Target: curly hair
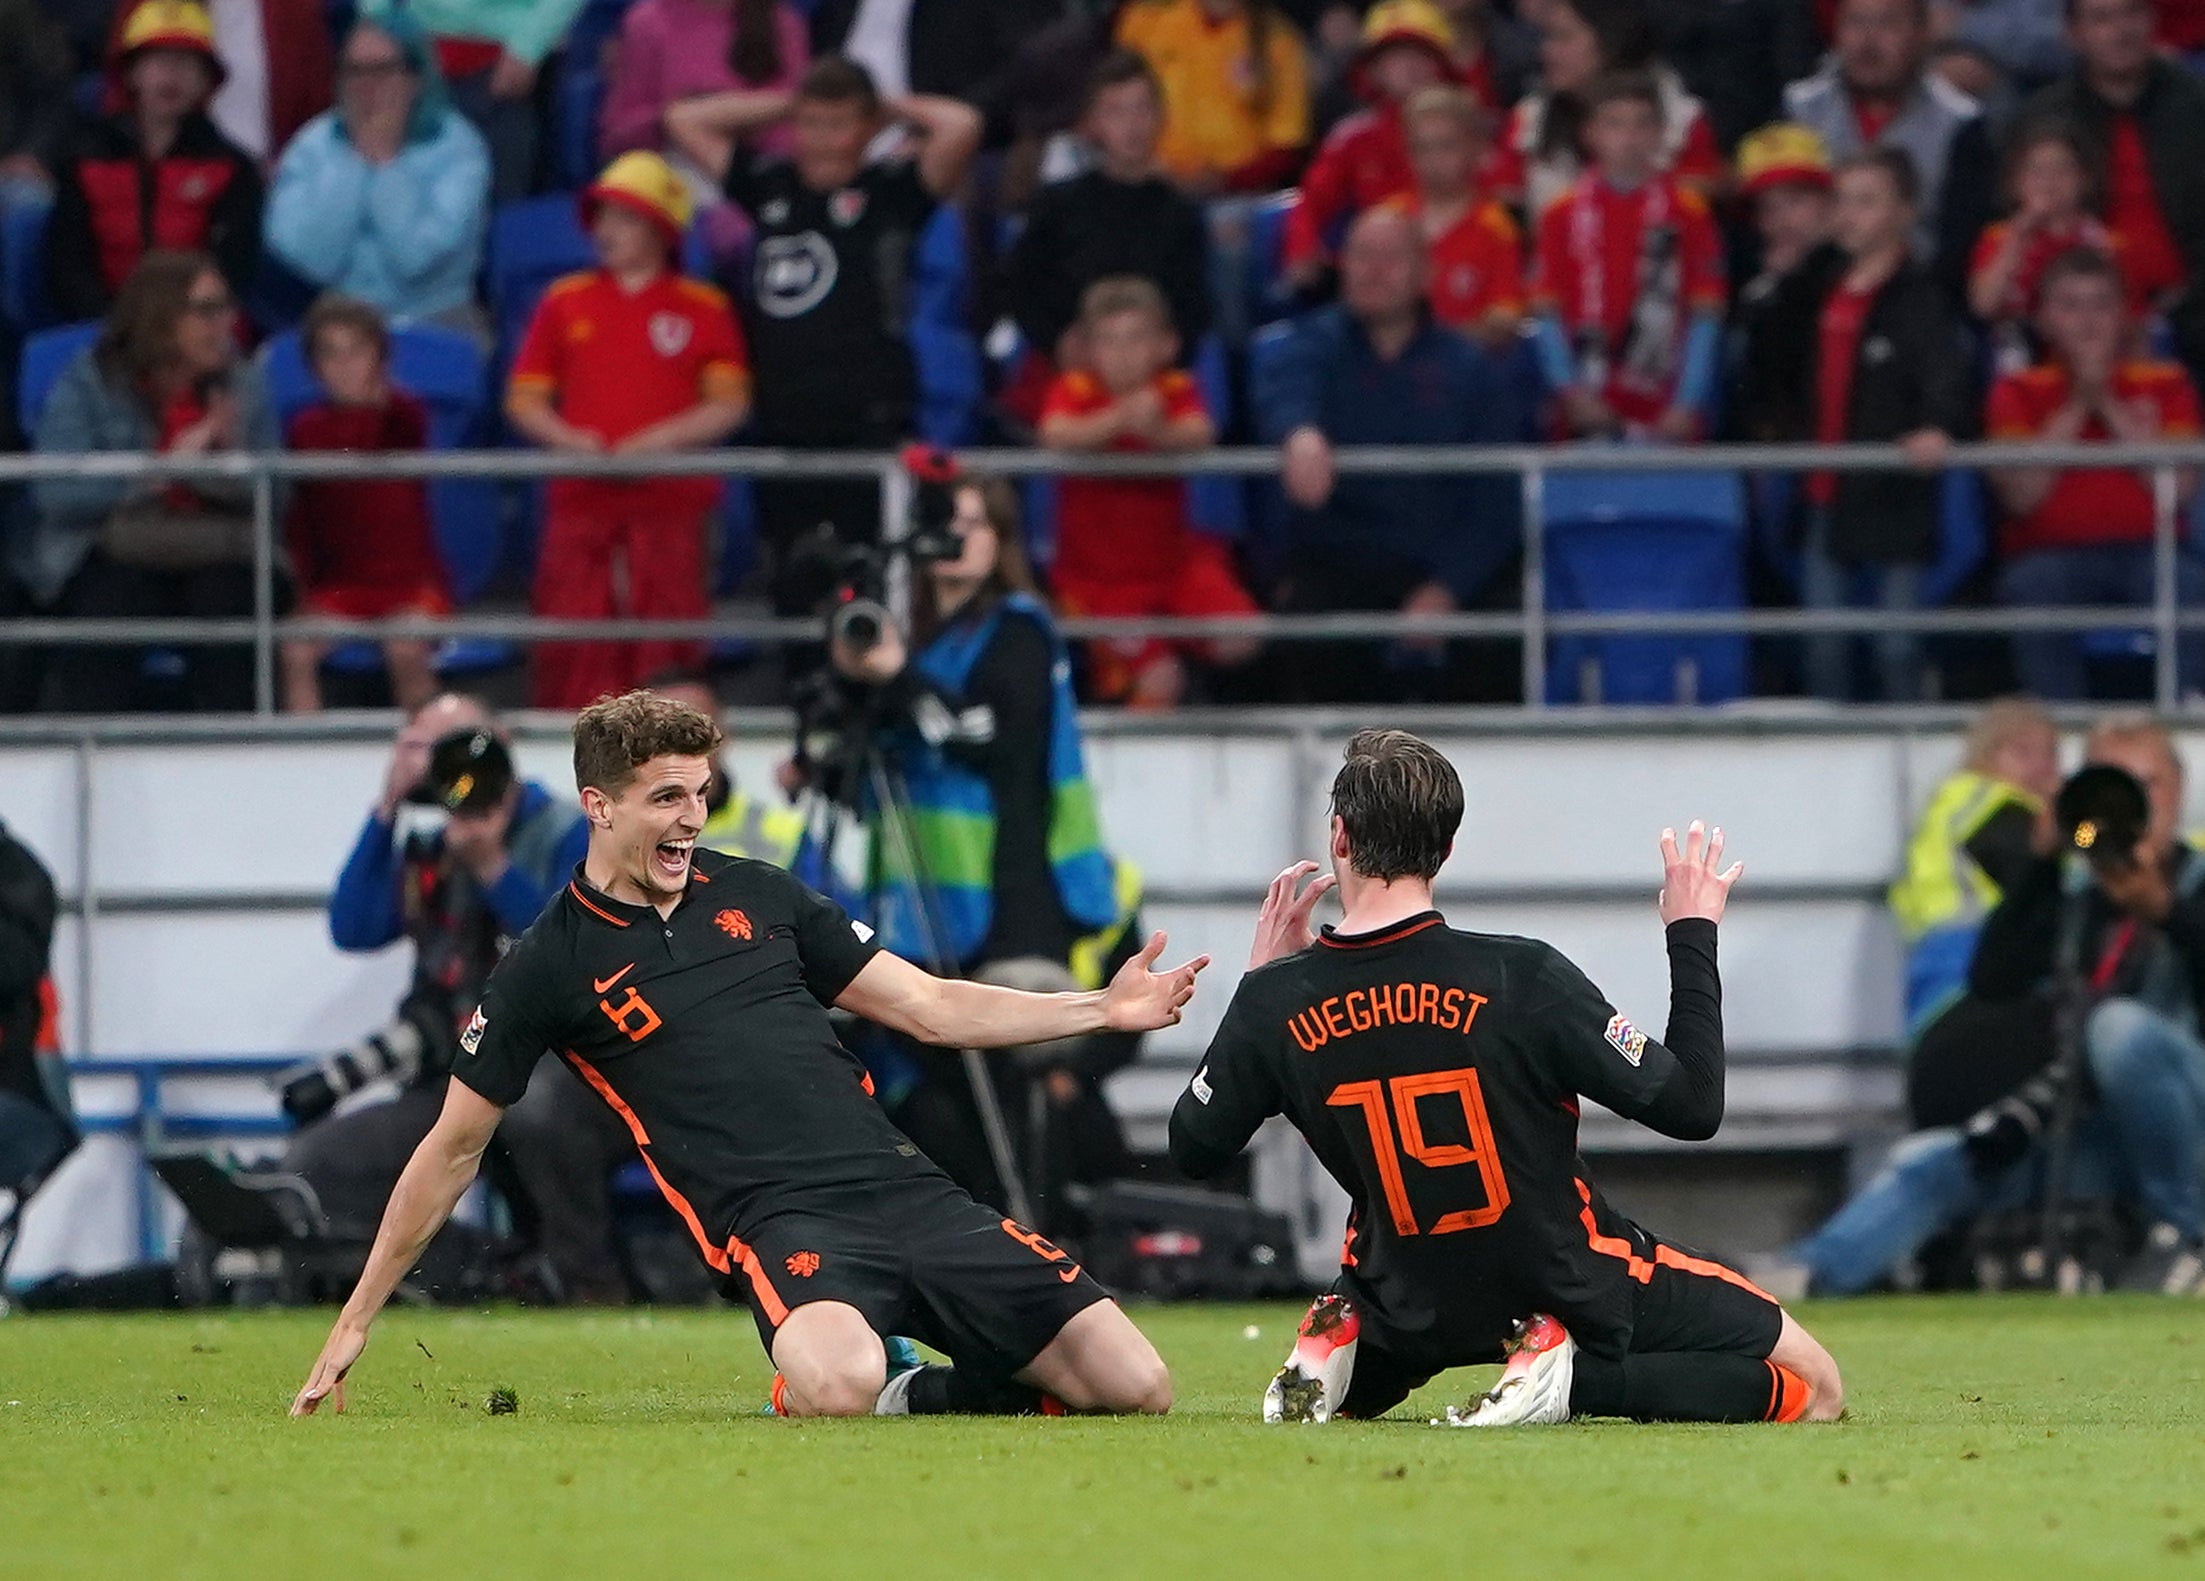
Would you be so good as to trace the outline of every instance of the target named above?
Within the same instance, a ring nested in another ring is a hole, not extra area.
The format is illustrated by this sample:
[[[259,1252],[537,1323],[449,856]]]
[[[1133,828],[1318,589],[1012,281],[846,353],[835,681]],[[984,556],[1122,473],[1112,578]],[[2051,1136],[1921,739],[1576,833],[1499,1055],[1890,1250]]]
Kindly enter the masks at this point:
[[[642,765],[659,756],[707,757],[722,743],[722,732],[714,720],[693,707],[646,690],[633,690],[621,695],[605,695],[578,714],[572,731],[576,788],[593,788],[615,798],[631,783]]]

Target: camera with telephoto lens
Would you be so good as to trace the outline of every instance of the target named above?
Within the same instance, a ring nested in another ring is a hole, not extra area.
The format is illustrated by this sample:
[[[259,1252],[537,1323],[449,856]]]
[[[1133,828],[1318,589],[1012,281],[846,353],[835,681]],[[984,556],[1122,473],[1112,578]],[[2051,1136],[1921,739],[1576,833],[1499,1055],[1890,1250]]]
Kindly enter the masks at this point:
[[[2080,856],[2094,868],[2115,873],[2132,867],[2150,820],[2149,796],[2137,777],[2113,765],[2091,763],[2063,782],[2054,799],[2054,818],[2060,834],[2060,851]]]
[[[392,1021],[349,1046],[282,1071],[274,1078],[280,1105],[294,1123],[303,1126],[328,1114],[343,1098],[378,1080],[392,1079],[408,1087],[421,1075],[429,1050],[450,1041],[450,1031],[426,1024],[424,1018],[410,1009],[403,1009]]]
[[[514,784],[515,771],[509,748],[493,731],[480,726],[458,729],[438,739],[431,747],[427,768],[421,780],[404,797],[409,804],[437,807],[449,813],[486,811],[502,803]]]
[[[954,528],[955,494],[961,477],[955,458],[943,451],[913,446],[901,458],[915,485],[905,533],[877,546],[845,547],[833,523],[823,523],[792,547],[784,580],[797,603],[818,610],[825,616],[827,640],[859,652],[869,651],[895,620],[888,604],[890,578],[899,563],[915,567],[958,558],[963,545]]]

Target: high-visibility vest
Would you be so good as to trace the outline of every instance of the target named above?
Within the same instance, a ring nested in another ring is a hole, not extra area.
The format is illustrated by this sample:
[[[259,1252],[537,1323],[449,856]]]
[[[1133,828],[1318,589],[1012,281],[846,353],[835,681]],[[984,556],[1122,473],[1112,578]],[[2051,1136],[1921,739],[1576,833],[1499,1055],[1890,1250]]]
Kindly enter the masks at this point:
[[[759,859],[786,870],[792,867],[807,829],[804,814],[794,807],[773,806],[733,788],[725,805],[709,816],[698,837],[700,845],[728,856]]]
[[[1889,889],[1887,899],[1908,945],[1936,930],[1979,924],[1998,903],[2000,889],[1966,850],[1966,843],[1994,816],[2009,805],[2019,805],[2034,815],[2041,807],[2040,799],[2005,780],[1965,769],[1940,784],[1917,825],[1908,846],[1905,873]]]

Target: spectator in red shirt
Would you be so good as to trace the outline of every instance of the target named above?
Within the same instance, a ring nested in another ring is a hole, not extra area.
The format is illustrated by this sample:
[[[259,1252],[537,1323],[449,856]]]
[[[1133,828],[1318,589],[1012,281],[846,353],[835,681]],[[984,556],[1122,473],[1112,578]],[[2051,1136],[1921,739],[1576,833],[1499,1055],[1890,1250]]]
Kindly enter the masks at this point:
[[[1876,148],[1840,161],[1835,170],[1834,245],[1819,249],[1779,285],[1776,298],[1754,323],[1741,403],[1752,416],[1756,437],[1780,441],[1895,441],[1922,471],[1814,473],[1805,480],[1801,602],[1811,608],[1845,608],[1857,583],[1869,581],[1877,607],[1910,611],[1922,602],[1922,569],[1938,552],[1940,487],[1932,472],[1972,417],[1967,374],[1970,363],[1945,290],[1909,251],[1920,195],[1912,163],[1899,148]],[[1873,643],[1881,694],[1894,702],[1920,697],[1919,643],[1909,632],[1883,631]],[[1839,700],[1851,696],[1851,638],[1833,634],[1808,639],[1806,681],[1812,694]]]
[[[1403,128],[1403,107],[1414,94],[1452,77],[1453,34],[1444,15],[1428,0],[1383,0],[1368,13],[1350,79],[1356,93],[1369,107],[1341,122],[1326,138],[1303,176],[1296,205],[1288,214],[1283,246],[1286,277],[1299,290],[1316,285],[1328,267],[1335,235],[1356,212],[1410,191],[1414,182]]]
[[[219,132],[206,113],[209,99],[224,78],[208,11],[191,0],[143,0],[128,15],[111,45],[107,68],[107,101],[113,112],[87,125],[58,174],[55,207],[46,242],[49,295],[59,316],[75,321],[103,314],[144,253],[158,249],[202,249],[213,254],[233,295],[242,296],[252,284],[259,260],[263,183],[256,163]]]
[[[2030,358],[2025,329],[2036,313],[2039,282],[2048,263],[2078,246],[2103,253],[2120,262],[2121,240],[2091,212],[2094,202],[2086,153],[2078,135],[2069,126],[2042,120],[2020,130],[2007,153],[2007,195],[2014,208],[2010,217],[1987,227],[1976,245],[1970,267],[1968,297],[1971,311],[1994,331],[2002,370],[2026,365]]]
[[[749,370],[744,341],[725,296],[712,287],[682,278],[671,268],[691,213],[687,184],[657,153],[634,151],[615,160],[580,199],[599,267],[555,282],[536,311],[514,362],[506,410],[518,431],[547,448],[581,455],[650,454],[707,448],[725,439],[748,415]],[[550,483],[533,599],[535,613],[566,618],[705,618],[705,520],[720,500],[721,484],[711,477],[643,480],[559,479]],[[551,643],[534,655],[533,700],[537,706],[576,710],[603,693],[626,691],[660,670],[697,662],[699,645],[690,641]]]
[[[2048,356],[2035,366],[2000,376],[1989,395],[1985,427],[1991,441],[2062,444],[2194,439],[2202,432],[2198,399],[2184,370],[2173,362],[2129,358],[2130,330],[2120,270],[2100,251],[2078,247],[2053,259],[2042,274],[2036,323]],[[2153,600],[2156,512],[2152,471],[2031,466],[1992,471],[1989,481],[2008,514],[2000,533],[1998,589],[2002,602],[2017,606],[2147,605]],[[2015,662],[2023,689],[2049,700],[2071,700],[2085,697],[2085,664],[2074,633],[2033,633],[2014,637]],[[2185,555],[2179,562],[2179,594],[2184,605],[2205,600],[2205,570]],[[2181,642],[2182,673],[2193,686],[2205,673],[2205,646],[2193,633]],[[2185,511],[2198,487],[2196,468],[2176,471],[2175,507]]]
[[[443,615],[451,608],[446,579],[433,536],[424,482],[418,479],[304,481],[298,485],[287,523],[287,545],[301,613],[353,620]],[[333,294],[317,301],[300,326],[303,349],[326,398],[300,409],[286,425],[285,447],[299,451],[404,452],[427,447],[427,411],[419,401],[390,382],[388,326],[373,305]],[[411,714],[437,691],[431,644],[416,637],[382,643],[394,704]],[[318,671],[330,645],[298,638],[283,644],[284,707],[293,712],[316,712],[322,705]]]
[[[1466,89],[1438,85],[1421,91],[1406,106],[1404,121],[1415,186],[1405,202],[1422,227],[1430,258],[1430,297],[1435,318],[1444,325],[1471,333],[1496,350],[1512,344],[1519,330],[1525,306],[1522,233],[1506,209],[1481,192],[1476,177],[1490,146],[1488,112]]]
[[[1542,88],[1514,106],[1485,178],[1493,194],[1515,202],[1534,224],[1585,172],[1584,124],[1591,111],[1586,94],[1606,75],[1625,71],[1650,73],[1659,93],[1660,134],[1656,155],[1656,168],[1706,196],[1723,180],[1725,165],[1702,107],[1658,56],[1658,37],[1644,0],[1554,0],[1540,8]]]
[[[1585,136],[1596,166],[1541,217],[1536,243],[1533,300],[1542,370],[1558,401],[1558,427],[1571,437],[1645,437],[1680,442],[1700,436],[1709,414],[1718,372],[1723,291],[1719,237],[1703,199],[1660,169],[1663,127],[1660,88],[1644,71],[1606,76],[1588,92]]]
[[[2180,354],[2195,378],[2205,363],[2205,233],[2205,85],[2182,66],[2155,53],[2151,0],[2068,0],[2068,38],[2077,59],[2074,71],[2030,100],[2024,118],[2061,120],[2079,130],[2089,151],[2092,187],[2103,196],[2103,221],[2120,240],[2122,265],[2136,297],[2157,303],[2176,296],[2168,315]]]
[[[1237,578],[1224,545],[1194,530],[1187,521],[1187,491],[1183,478],[1069,477],[1061,484],[1053,587],[1064,613],[1095,616],[1193,616],[1251,614],[1258,608]],[[1058,376],[1043,407],[1040,442],[1053,450],[1112,453],[1206,449],[1216,443],[1216,427],[1191,376],[1173,365],[1179,348],[1164,298],[1152,281],[1126,275],[1097,281],[1083,295],[1080,325],[1089,366]],[[1089,645],[1089,683],[1096,697],[1141,708],[1169,708],[1185,697],[1187,645],[1137,638]],[[1192,645],[1195,656],[1220,664],[1244,664],[1256,651],[1249,639]]]

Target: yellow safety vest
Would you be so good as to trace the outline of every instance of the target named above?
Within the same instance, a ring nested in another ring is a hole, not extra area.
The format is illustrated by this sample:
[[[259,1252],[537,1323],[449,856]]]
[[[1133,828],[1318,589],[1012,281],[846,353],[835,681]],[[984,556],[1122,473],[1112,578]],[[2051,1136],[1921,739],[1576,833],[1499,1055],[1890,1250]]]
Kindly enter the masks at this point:
[[[2000,889],[1966,851],[1966,842],[2005,806],[2018,804],[2034,815],[2042,806],[2038,798],[2005,780],[1965,769],[1946,780],[1933,795],[1908,845],[1905,874],[1889,888],[1887,899],[1907,944],[1943,927],[1979,923],[1999,901]]]
[[[761,860],[786,869],[791,865],[807,829],[804,815],[796,808],[770,806],[736,789],[721,808],[709,817],[699,836],[699,844],[722,854]]]
[[[1069,967],[1079,987],[1090,990],[1104,985],[1106,966],[1140,904],[1143,894],[1143,880],[1139,869],[1128,860],[1113,859],[1113,876],[1115,916],[1110,924],[1077,940],[1070,950]]]

